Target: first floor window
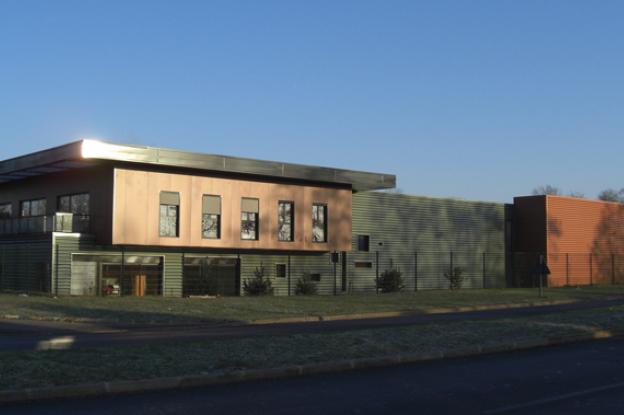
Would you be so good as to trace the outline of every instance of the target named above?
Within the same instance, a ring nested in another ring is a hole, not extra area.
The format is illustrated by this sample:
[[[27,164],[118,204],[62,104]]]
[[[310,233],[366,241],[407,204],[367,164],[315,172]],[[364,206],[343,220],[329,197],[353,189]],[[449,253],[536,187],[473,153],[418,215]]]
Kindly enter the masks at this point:
[[[202,202],[202,238],[209,239],[219,239],[220,235],[221,201],[221,197],[213,195],[204,195]]]
[[[90,211],[90,197],[89,193],[79,193],[81,194],[67,195],[63,195],[58,198],[58,211],[61,212],[72,213],[78,215],[88,216]]]
[[[293,241],[294,235],[294,203],[290,202],[280,201],[278,204],[278,241]]]
[[[4,219],[11,218],[12,216],[12,204],[10,203],[2,203],[4,204],[0,204],[0,219]]]
[[[323,204],[314,204],[312,212],[312,242],[327,242],[327,206]]]
[[[258,227],[259,201],[260,200],[252,198],[242,198],[241,205],[241,239],[246,240],[259,240]]]
[[[44,216],[46,213],[46,199],[35,199],[31,200],[23,201],[21,203],[21,210],[20,208],[21,217],[27,217]]]
[[[179,193],[171,192],[160,192],[160,218],[159,235],[162,237],[179,237],[179,210],[180,200]]]
[[[257,213],[249,212],[241,212],[241,239],[248,240],[257,240],[257,226],[258,222]]]

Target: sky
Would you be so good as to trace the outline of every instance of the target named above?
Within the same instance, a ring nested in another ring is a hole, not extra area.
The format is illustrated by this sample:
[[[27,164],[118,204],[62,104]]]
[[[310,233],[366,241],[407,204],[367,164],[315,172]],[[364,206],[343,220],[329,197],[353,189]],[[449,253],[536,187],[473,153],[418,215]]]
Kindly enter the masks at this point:
[[[594,198],[601,189],[623,187],[624,143],[624,1],[504,1],[295,0],[273,1],[126,1],[0,0],[0,160],[84,138],[89,138],[194,151],[397,174],[398,189],[408,194],[507,202],[545,183]]]

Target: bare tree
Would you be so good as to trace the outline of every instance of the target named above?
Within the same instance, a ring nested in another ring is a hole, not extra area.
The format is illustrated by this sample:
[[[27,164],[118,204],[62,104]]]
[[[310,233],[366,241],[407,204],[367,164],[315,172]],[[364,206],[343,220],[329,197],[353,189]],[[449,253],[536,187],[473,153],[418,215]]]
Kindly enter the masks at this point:
[[[623,188],[619,190],[620,191],[613,189],[606,189],[600,192],[598,196],[600,200],[613,202],[624,203],[624,188]]]
[[[581,192],[576,191],[572,191],[567,194],[571,197],[580,198],[585,198],[585,194]]]
[[[532,194],[535,195],[561,195],[561,190],[557,187],[548,184],[546,185],[542,185],[535,188],[533,190]]]

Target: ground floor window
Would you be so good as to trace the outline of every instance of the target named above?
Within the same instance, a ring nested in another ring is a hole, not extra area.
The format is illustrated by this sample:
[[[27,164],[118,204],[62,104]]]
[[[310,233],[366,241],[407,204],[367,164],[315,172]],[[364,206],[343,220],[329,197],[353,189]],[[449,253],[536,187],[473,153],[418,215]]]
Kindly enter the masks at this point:
[[[137,296],[162,295],[163,267],[163,260],[161,256],[126,255],[100,255],[72,254],[71,287],[70,294],[75,295],[125,296]]]
[[[220,258],[197,256],[189,256],[184,258],[183,273],[183,296],[236,296],[240,294],[240,270],[239,263],[237,258]]]

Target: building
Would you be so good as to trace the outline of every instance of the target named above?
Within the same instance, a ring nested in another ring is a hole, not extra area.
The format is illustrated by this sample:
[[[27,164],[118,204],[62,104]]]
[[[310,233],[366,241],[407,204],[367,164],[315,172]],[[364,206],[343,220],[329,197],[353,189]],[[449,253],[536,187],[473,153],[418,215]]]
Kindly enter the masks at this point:
[[[546,213],[540,214],[540,198],[516,198],[514,205],[412,196],[389,192],[397,183],[394,175],[228,157],[90,140],[81,141],[0,162],[0,290],[39,291],[62,295],[153,295],[176,296],[207,295],[242,295],[244,282],[260,270],[271,280],[276,295],[295,295],[297,281],[304,276],[316,282],[320,295],[376,291],[376,277],[392,267],[401,270],[405,290],[449,288],[448,273],[460,270],[465,288],[529,286],[535,283],[532,273],[538,252],[546,253],[555,270],[560,264],[551,257],[553,247],[534,235],[546,235]],[[552,286],[562,282],[559,276],[553,273]]]
[[[548,285],[559,286],[616,283],[624,282],[624,204],[563,196],[543,195],[514,198],[515,235],[514,242],[514,250],[518,259],[525,260],[527,256],[532,258],[530,262],[537,262],[536,255],[543,254],[549,268]]]

